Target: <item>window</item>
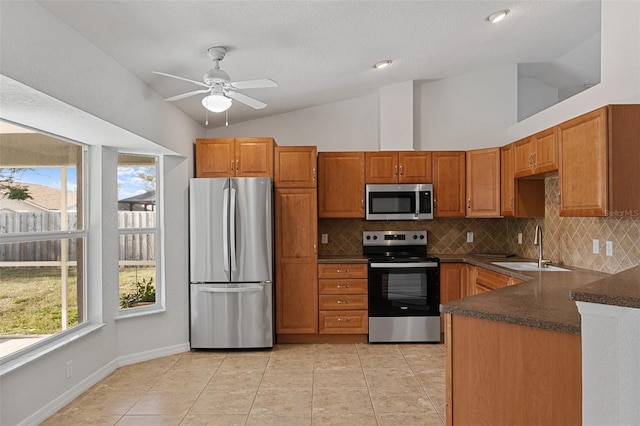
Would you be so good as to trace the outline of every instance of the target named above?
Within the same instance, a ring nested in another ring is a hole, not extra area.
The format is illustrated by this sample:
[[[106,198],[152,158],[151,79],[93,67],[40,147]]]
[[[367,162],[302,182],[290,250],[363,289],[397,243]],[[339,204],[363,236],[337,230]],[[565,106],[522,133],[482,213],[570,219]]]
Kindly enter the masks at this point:
[[[65,141],[18,126],[2,122],[0,136],[0,353],[3,360],[12,358],[29,346],[36,345],[86,322],[85,250],[88,233],[84,217],[84,170],[86,146]]]
[[[120,309],[128,311],[132,309],[142,310],[157,306],[160,301],[157,295],[158,283],[156,271],[156,257],[158,244],[157,219],[157,157],[121,153],[118,157],[118,212],[119,244],[119,281]]]

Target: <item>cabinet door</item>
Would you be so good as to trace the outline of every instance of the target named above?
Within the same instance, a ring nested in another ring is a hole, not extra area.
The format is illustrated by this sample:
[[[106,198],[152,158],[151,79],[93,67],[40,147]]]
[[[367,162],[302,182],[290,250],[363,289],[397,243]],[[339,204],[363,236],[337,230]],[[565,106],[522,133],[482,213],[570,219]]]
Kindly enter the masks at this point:
[[[398,183],[398,153],[390,151],[382,151],[380,152],[365,152],[365,182],[371,184]]]
[[[605,216],[607,211],[607,108],[601,108],[558,125],[559,168],[560,216]]]
[[[554,127],[538,133],[531,138],[535,141],[535,150],[533,158],[534,162],[534,174],[544,173],[558,170],[556,128]]]
[[[501,148],[501,215],[507,217],[511,217],[515,215],[515,200],[516,196],[515,192],[514,171],[514,149],[512,143]]]
[[[318,182],[319,218],[364,218],[364,152],[320,152],[318,156]]]
[[[466,266],[464,263],[441,263],[440,268],[440,277],[441,281],[440,290],[440,303],[443,304],[463,297],[463,293],[465,280]]]
[[[399,172],[398,181],[400,183],[432,183],[432,153],[427,151],[417,151],[415,152],[398,152],[398,174]]]
[[[235,177],[273,177],[273,153],[274,141],[270,138],[239,138],[235,140]]]
[[[500,216],[500,148],[489,148],[484,149],[468,151],[466,161],[466,180],[467,202],[467,217],[496,217]]]
[[[302,188],[305,187],[316,187],[317,150],[315,146],[291,146],[283,147],[277,146],[274,150],[274,165],[275,172],[274,185],[281,188],[290,187]]]
[[[233,176],[235,168],[234,145],[234,139],[197,139],[195,156],[196,162],[196,177],[206,178],[225,177]]]
[[[531,136],[513,143],[514,155],[514,177],[525,177],[533,174],[533,169],[534,141]]]
[[[465,152],[454,151],[454,152],[439,151],[432,153],[433,165],[434,209],[434,217],[465,217]]]
[[[294,333],[318,333],[317,240],[317,209],[315,189],[277,189],[275,206],[276,220],[275,228],[276,238],[276,331],[281,334]]]

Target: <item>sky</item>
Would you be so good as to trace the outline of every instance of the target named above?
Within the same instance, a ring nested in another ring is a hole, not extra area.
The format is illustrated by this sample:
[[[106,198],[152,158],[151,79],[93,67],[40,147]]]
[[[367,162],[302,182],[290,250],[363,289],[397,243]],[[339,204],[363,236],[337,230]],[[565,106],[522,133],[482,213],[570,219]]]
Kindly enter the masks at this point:
[[[138,177],[138,173],[143,173],[147,174],[153,171],[154,167],[118,167],[118,199],[121,200],[136,195],[144,193],[146,188],[144,180]],[[60,168],[33,168],[22,171],[14,176],[14,180],[18,182],[38,184],[61,189],[61,177]],[[67,170],[67,181],[68,191],[74,192],[77,186],[76,173],[76,169],[69,167]]]

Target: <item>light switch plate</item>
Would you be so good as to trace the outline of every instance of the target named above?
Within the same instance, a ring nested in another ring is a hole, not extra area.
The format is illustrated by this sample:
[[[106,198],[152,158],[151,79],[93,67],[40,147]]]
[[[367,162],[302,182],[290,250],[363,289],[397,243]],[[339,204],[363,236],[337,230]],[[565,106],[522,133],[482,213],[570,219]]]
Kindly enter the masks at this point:
[[[522,244],[523,242],[523,235],[522,233],[518,233],[517,236],[517,240],[518,244]]]
[[[593,245],[592,250],[593,254],[599,254],[599,240],[595,239],[593,239]]]
[[[472,243],[474,240],[474,233],[472,232],[467,232],[467,241],[468,243]]]
[[[321,243],[324,244],[328,244],[328,234],[321,234]]]
[[[613,256],[613,245],[612,241],[606,241],[606,245],[605,248],[606,252],[606,256]]]

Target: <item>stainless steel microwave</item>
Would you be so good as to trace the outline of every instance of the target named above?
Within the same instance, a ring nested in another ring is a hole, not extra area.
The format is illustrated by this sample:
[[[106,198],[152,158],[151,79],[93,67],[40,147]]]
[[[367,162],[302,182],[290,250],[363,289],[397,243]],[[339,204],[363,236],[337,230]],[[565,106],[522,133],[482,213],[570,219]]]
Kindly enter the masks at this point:
[[[366,220],[418,220],[433,219],[433,188],[432,184],[366,184],[366,212],[365,216]]]

